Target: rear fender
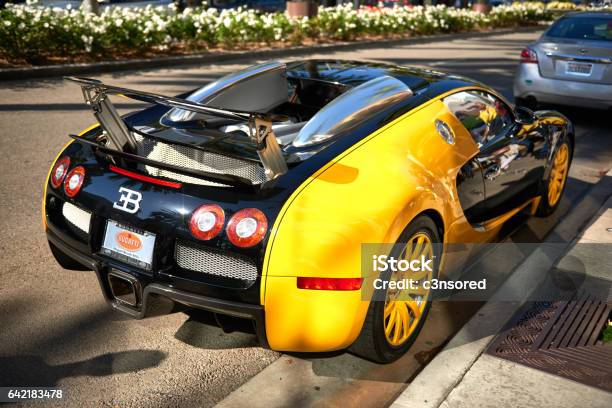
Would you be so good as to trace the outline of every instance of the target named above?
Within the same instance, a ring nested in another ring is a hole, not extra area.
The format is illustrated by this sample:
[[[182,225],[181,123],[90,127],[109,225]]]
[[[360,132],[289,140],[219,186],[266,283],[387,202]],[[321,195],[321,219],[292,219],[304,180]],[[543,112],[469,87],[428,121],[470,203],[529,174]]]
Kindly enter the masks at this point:
[[[271,348],[282,350],[320,351],[345,348],[351,344],[360,332],[368,308],[373,276],[367,276],[361,291],[345,291],[341,292],[297,289],[297,276],[349,278],[361,277],[361,246],[365,243],[394,243],[412,219],[427,210],[437,211],[445,222],[459,216],[456,202],[455,175],[465,160],[465,152],[446,142],[435,130],[435,118],[441,118],[449,122],[455,121],[441,101],[434,101],[413,114],[407,114],[360,142],[310,178],[290,197],[273,226],[264,261],[262,283],[262,299],[266,312],[266,331]]]

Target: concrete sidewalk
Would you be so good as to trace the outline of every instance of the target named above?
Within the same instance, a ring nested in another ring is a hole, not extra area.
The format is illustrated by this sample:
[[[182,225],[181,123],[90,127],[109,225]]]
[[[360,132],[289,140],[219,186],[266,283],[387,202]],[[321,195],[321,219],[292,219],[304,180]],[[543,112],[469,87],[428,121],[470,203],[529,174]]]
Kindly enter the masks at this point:
[[[584,277],[587,281],[596,279],[604,289],[603,300],[611,300],[612,264],[612,171],[610,171],[585,199],[553,232],[539,250],[527,259],[477,314],[448,344],[410,384],[391,406],[395,408],[436,407],[556,407],[612,407],[612,393],[484,353],[487,348],[503,328],[505,324],[521,307],[522,302],[498,301],[509,297],[503,295],[503,291],[524,291],[524,298],[534,299],[534,293],[540,292],[545,288],[551,293],[553,270]],[[599,204],[601,206],[585,227],[573,230],[582,232],[573,241],[570,232],[576,223],[571,218]],[[612,366],[611,360],[607,365]]]

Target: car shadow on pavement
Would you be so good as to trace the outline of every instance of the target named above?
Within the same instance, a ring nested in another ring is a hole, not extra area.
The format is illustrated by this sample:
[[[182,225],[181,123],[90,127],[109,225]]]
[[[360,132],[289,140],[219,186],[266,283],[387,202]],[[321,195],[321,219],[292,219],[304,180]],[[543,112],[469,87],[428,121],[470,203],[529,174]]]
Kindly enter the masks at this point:
[[[176,339],[196,348],[214,350],[258,347],[259,344],[251,321],[244,319],[240,319],[217,315],[213,313],[201,310],[190,310],[185,312],[190,316],[178,330],[175,335]]]
[[[106,353],[86,360],[70,363],[54,365],[48,364],[42,357],[34,355],[26,355],[11,357],[0,357],[0,386],[55,386],[60,380],[68,377],[85,376],[101,377],[121,373],[126,373],[144,370],[158,366],[166,357],[166,353],[155,350],[132,350],[113,353]]]
[[[296,357],[308,360],[312,363],[312,370],[315,375],[323,377],[331,377],[347,380],[360,380],[382,382],[388,384],[403,384],[413,379],[447,343],[449,336],[458,331],[480,307],[481,302],[463,302],[462,306],[455,302],[443,301],[434,301],[430,312],[420,333],[406,354],[394,362],[387,364],[379,364],[364,359],[349,352],[342,351],[327,353],[314,353],[309,354],[297,353],[287,353]]]

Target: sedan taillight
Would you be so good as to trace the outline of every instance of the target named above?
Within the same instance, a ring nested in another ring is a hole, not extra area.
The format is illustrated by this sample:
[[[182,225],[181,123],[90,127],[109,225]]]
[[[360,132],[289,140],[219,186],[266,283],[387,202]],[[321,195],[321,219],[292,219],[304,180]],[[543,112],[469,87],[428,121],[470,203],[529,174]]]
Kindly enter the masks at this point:
[[[58,188],[61,184],[65,177],[68,171],[70,164],[70,159],[68,156],[64,156],[57,161],[52,170],[50,180],[51,184],[54,188]]]
[[[259,243],[263,238],[267,232],[268,224],[267,219],[263,212],[254,208],[248,208],[239,211],[233,215],[229,222],[226,230],[228,238],[233,245],[240,247],[251,247]]]
[[[535,51],[530,48],[526,47],[521,51],[520,58],[520,62],[523,63],[537,63],[538,61],[537,55]]]
[[[78,166],[71,170],[68,174],[65,179],[64,186],[64,191],[67,196],[72,198],[79,192],[82,186],[85,176],[85,170],[82,166]]]

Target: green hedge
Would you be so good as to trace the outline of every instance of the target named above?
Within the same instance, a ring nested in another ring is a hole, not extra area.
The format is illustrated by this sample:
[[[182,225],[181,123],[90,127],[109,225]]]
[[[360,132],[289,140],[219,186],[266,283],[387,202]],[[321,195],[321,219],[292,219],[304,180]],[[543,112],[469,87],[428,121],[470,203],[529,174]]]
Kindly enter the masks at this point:
[[[136,9],[109,7],[99,16],[78,10],[51,8],[34,5],[10,5],[0,11],[0,56],[10,63],[40,64],[54,58],[66,60],[80,59],[105,59],[149,53],[186,52],[216,48],[230,49],[281,42],[300,45],[305,39],[315,41],[353,40],[370,36],[408,36],[455,32],[511,26],[528,25],[544,20],[551,20],[551,15],[545,9],[525,4],[495,7],[488,16],[471,10],[437,6],[429,7],[363,8],[356,11],[350,5],[320,9],[317,18],[290,18],[284,13],[264,13],[249,9],[218,10],[214,9],[187,9],[178,14],[174,7],[149,7]]]

